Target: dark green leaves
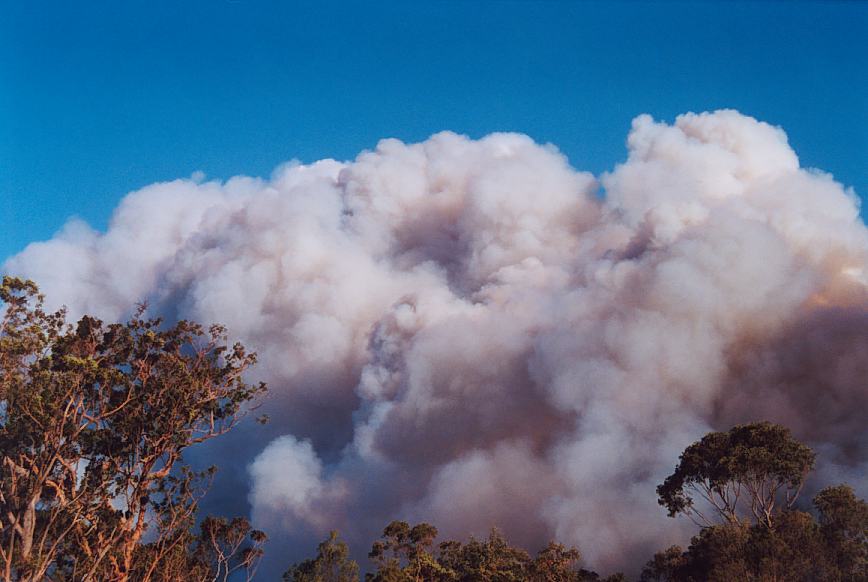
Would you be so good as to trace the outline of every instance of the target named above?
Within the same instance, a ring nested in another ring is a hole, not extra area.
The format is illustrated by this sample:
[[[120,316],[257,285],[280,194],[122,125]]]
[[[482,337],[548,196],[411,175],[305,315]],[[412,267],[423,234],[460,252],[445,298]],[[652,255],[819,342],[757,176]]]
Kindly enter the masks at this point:
[[[357,582],[359,578],[359,568],[357,563],[349,558],[349,550],[345,542],[338,538],[338,531],[331,531],[328,539],[319,544],[316,558],[306,560],[289,568],[283,575],[284,582]]]
[[[688,447],[681,456],[675,471],[657,489],[660,504],[667,508],[670,517],[680,513],[697,516],[708,524],[711,520],[702,511],[717,513],[725,522],[737,523],[747,511],[757,520],[771,525],[772,517],[776,509],[791,507],[803,485],[804,479],[813,466],[815,455],[811,449],[792,438],[788,429],[768,422],[738,425],[727,432],[712,432]],[[692,494],[699,495],[705,502],[705,509],[699,509]]]

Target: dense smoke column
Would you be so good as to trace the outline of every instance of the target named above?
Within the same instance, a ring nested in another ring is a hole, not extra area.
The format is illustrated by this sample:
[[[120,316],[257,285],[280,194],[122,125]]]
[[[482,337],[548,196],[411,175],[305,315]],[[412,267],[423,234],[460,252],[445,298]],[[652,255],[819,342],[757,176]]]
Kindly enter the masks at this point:
[[[266,180],[238,177],[224,183],[183,180],[150,186],[125,197],[105,235],[73,221],[51,241],[33,244],[6,263],[5,270],[37,279],[52,300],[66,302],[73,314],[88,312],[115,319],[144,297],[159,314],[221,322],[260,353],[259,375],[271,385],[268,428],[246,427],[207,451],[223,470],[212,500],[213,510],[245,511],[238,488],[247,491],[253,520],[272,535],[272,571],[311,549],[329,528],[340,528],[359,551],[393,518],[431,521],[450,537],[484,533],[495,524],[514,540],[535,549],[552,537],[578,545],[594,568],[635,568],[627,556],[645,558],[668,542],[684,542],[690,524],[667,519],[653,492],[685,446],[707,431],[762,417],[783,422],[820,451],[819,482],[849,481],[864,496],[868,443],[861,416],[868,403],[868,235],[854,194],[820,171],[801,169],[781,130],[731,111],[681,116],[670,126],[640,115],[628,138],[628,159],[600,179],[572,169],[558,151],[516,134],[496,134],[477,141],[446,132],[414,145],[387,139],[349,163],[286,164]]]

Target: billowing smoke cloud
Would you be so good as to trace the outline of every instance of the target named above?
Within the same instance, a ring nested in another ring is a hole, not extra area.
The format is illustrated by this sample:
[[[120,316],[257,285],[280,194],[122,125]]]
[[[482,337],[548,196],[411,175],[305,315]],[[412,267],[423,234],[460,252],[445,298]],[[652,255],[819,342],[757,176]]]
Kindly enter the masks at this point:
[[[122,318],[135,302],[147,298],[156,312],[221,323],[260,353],[259,375],[270,382],[270,429],[245,429],[211,450],[233,477],[216,498],[244,497],[230,487],[246,484],[253,518],[280,545],[304,540],[303,553],[330,528],[338,527],[361,549],[390,518],[432,521],[447,535],[482,534],[497,524],[515,541],[536,548],[552,537],[579,545],[592,567],[629,567],[691,531],[686,520],[670,520],[656,503],[655,486],[674,467],[680,450],[707,431],[761,418],[785,422],[822,453],[818,482],[848,480],[865,495],[868,445],[863,416],[868,407],[868,231],[859,217],[857,197],[824,173],[801,168],[782,131],[733,111],[681,116],[671,126],[638,116],[628,137],[629,159],[601,178],[573,170],[557,150],[516,134],[496,134],[477,141],[446,132],[414,145],[388,139],[350,163],[285,164],[268,180],[238,177],[224,183],[183,180],[149,186],[124,198],[105,235],[73,221],[52,240],[33,244],[6,263],[5,270],[37,279],[52,300],[66,302],[72,312]]]

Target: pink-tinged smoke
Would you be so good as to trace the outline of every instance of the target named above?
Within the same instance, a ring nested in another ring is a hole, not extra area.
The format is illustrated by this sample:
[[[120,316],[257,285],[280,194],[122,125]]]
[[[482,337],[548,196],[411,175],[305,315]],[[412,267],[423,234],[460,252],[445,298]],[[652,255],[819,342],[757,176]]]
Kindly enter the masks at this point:
[[[219,321],[261,354],[258,375],[270,383],[270,428],[231,435],[212,453],[249,491],[223,491],[222,498],[247,494],[255,523],[268,531],[277,546],[294,544],[306,554],[329,528],[338,528],[361,550],[393,518],[431,521],[450,537],[484,533],[495,525],[532,550],[552,538],[578,545],[593,568],[630,567],[694,531],[690,522],[669,519],[656,502],[655,487],[675,465],[680,450],[706,432],[748,420],[768,419],[785,423],[820,452],[818,483],[849,481],[864,496],[868,461],[868,235],[855,194],[818,170],[802,169],[782,130],[732,111],[682,115],[670,126],[640,115],[628,136],[628,160],[600,178],[573,169],[556,149],[519,134],[495,134],[477,141],[446,132],[414,145],[386,139],[354,161],[283,165],[267,180],[239,176],[224,183],[181,180],[149,186],[124,198],[105,234],[73,221],[51,241],[33,244],[7,262],[4,270],[36,279],[51,300],[66,303],[72,312],[120,319],[136,302],[147,298],[155,311],[205,322]]]

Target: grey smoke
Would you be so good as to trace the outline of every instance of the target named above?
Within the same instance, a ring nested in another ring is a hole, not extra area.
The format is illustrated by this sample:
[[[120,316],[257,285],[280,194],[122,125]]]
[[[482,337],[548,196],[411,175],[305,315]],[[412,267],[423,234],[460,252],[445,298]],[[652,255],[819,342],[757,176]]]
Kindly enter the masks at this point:
[[[633,121],[627,161],[599,178],[574,170],[555,148],[516,134],[494,134],[477,141],[446,132],[414,145],[387,139],[349,163],[284,164],[267,180],[239,177],[224,181],[181,180],[149,186],[125,197],[105,234],[74,220],[50,241],[32,244],[6,262],[3,270],[37,279],[51,301],[67,303],[73,315],[89,312],[110,319],[123,317],[134,303],[147,298],[156,312],[225,324],[261,355],[257,375],[271,384],[268,429],[247,428],[209,450],[228,475],[214,494],[220,503],[246,495],[254,522],[291,551],[270,557],[273,572],[291,555],[307,553],[330,528],[338,528],[361,550],[391,518],[433,521],[445,535],[483,534],[495,524],[517,542],[536,548],[552,537],[578,545],[594,568],[633,567],[669,542],[683,542],[693,529],[689,522],[668,519],[656,502],[654,488],[673,467],[682,448],[709,430],[760,417],[785,422],[822,453],[818,482],[847,480],[865,495],[868,445],[863,416],[868,404],[868,230],[859,215],[859,198],[819,170],[802,169],[782,130],[732,111],[681,115],[671,126],[642,115]]]

